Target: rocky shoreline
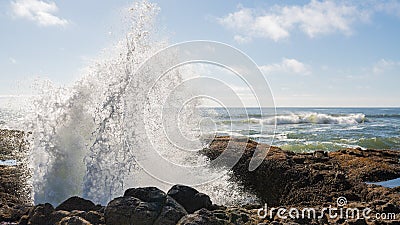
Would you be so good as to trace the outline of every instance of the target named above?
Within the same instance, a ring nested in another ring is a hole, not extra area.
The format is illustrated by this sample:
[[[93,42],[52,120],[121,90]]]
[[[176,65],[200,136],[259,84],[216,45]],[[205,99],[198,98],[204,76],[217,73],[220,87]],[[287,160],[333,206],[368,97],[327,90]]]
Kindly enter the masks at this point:
[[[166,193],[154,187],[133,188],[126,190],[124,195],[109,202],[106,206],[96,205],[90,201],[77,197],[71,197],[55,208],[49,204],[30,206],[20,193],[27,176],[19,177],[17,172],[24,168],[0,166],[1,179],[0,184],[0,224],[29,224],[33,225],[68,224],[105,224],[109,225],[142,224],[177,224],[181,225],[222,224],[382,224],[400,224],[400,188],[388,188],[366,183],[392,179],[400,177],[400,151],[384,150],[343,149],[335,152],[316,151],[312,153],[295,153],[244,139],[232,139],[228,137],[218,137],[213,140],[209,147],[201,152],[212,160],[216,158],[229,147],[245,150],[240,160],[232,169],[232,180],[238,182],[248,191],[259,197],[263,204],[229,207],[212,204],[210,197],[197,191],[193,188],[181,185],[175,185]],[[0,131],[0,149],[3,156],[9,153],[5,149],[16,148],[23,152],[23,142],[15,142],[21,134],[16,131]],[[327,208],[369,210],[368,218],[347,217],[337,216],[333,218]],[[248,166],[256,147],[269,151],[257,169],[250,172]],[[321,213],[313,217],[301,217],[290,218],[289,209],[296,215],[296,210],[300,212],[312,208]],[[378,218],[378,215],[394,215],[393,218]],[[279,213],[279,209],[287,210],[285,215]],[[348,201],[339,206],[339,199]],[[15,137],[12,142],[10,137]]]
[[[14,130],[0,130],[0,160],[16,160],[18,165],[8,166],[0,165],[0,222],[5,221],[18,221],[21,216],[31,204],[30,189],[27,182],[30,176],[28,172],[27,165],[23,163],[26,159],[28,150],[27,145],[28,144],[25,140],[25,132]]]

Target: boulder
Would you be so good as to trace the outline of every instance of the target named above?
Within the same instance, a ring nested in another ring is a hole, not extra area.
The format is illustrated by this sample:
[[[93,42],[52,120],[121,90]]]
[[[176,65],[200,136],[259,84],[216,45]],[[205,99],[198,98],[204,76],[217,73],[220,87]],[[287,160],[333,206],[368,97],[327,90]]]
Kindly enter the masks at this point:
[[[52,205],[48,203],[44,203],[46,204],[40,204],[36,206],[32,209],[31,210],[29,214],[29,219],[28,224],[31,225],[47,225],[49,221],[50,216],[54,211],[54,209]]]
[[[112,225],[116,224],[123,225],[151,225],[155,224],[164,225],[174,225],[178,222],[180,218],[187,214],[184,208],[173,199],[157,188],[153,187],[147,187],[145,188],[133,188],[126,191],[123,197],[116,198],[109,203],[105,209],[105,221],[107,225]]]
[[[197,190],[191,187],[186,186],[182,185],[174,185],[168,192],[167,194],[174,199],[181,205],[185,208],[188,213],[192,213],[198,210],[203,208],[208,209],[213,205],[209,196],[203,193],[198,192]]]
[[[61,211],[55,211],[52,213],[50,215],[48,219],[48,224],[56,224],[62,220],[64,218],[70,216],[70,212],[66,211],[59,210]]]
[[[70,212],[74,210],[84,211],[88,211],[95,210],[98,208],[94,203],[89,200],[84,199],[80,197],[74,196],[75,197],[70,197],[70,198],[63,202],[58,206],[56,208],[57,212],[59,210],[70,211]]]
[[[91,223],[80,217],[76,216],[71,216],[73,217],[66,217],[61,220],[58,224],[59,225],[92,225]]]
[[[167,195],[165,203],[158,217],[154,223],[154,225],[175,225],[179,220],[181,218],[187,214],[186,210],[179,204],[173,199]]]
[[[12,203],[8,205],[7,204],[3,204],[3,206],[0,202],[0,221],[7,222],[14,222],[19,220],[22,216],[28,212],[30,208],[29,206],[21,205],[15,205]]]
[[[102,224],[106,223],[105,222],[104,218],[102,214],[96,211],[90,211],[89,213],[88,211],[84,217],[84,219],[88,221],[94,225]]]
[[[124,197],[134,197],[140,199],[141,201],[148,202],[161,202],[165,201],[167,196],[166,193],[155,187],[146,187],[142,188],[141,187],[137,188],[131,188],[126,190],[124,194]]]
[[[195,212],[195,213],[184,216],[177,224],[178,225],[223,225],[225,224],[223,220],[218,219],[214,214],[206,209],[200,209],[200,210]]]

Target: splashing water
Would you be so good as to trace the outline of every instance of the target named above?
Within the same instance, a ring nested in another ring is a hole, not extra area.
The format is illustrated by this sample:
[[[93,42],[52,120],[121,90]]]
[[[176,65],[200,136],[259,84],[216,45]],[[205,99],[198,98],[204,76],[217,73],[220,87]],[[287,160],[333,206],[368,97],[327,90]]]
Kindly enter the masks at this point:
[[[124,189],[135,186],[155,185],[166,191],[171,185],[160,182],[147,175],[135,161],[135,154],[146,149],[131,150],[140,145],[140,131],[133,130],[138,133],[137,138],[130,143],[126,140],[125,114],[135,115],[136,111],[124,112],[126,99],[135,100],[135,93],[144,92],[149,92],[152,100],[156,102],[168,95],[169,90],[181,81],[180,70],[172,72],[159,82],[157,88],[151,91],[141,89],[141,83],[148,82],[146,77],[135,73],[145,60],[159,50],[167,46],[166,41],[154,41],[152,36],[155,32],[154,20],[159,8],[148,2],[137,3],[130,9],[129,28],[124,40],[108,51],[106,59],[100,60],[87,70],[79,82],[71,87],[58,88],[50,82],[44,82],[38,85],[37,89],[41,90],[40,97],[34,100],[29,118],[29,125],[28,129],[33,131],[31,149],[31,166],[33,171],[34,203],[49,202],[53,204],[57,204],[69,197],[75,195],[83,196],[97,203],[104,204],[113,198],[122,195]],[[228,181],[229,174],[216,181],[197,188],[209,194],[216,203],[229,204],[246,201],[253,197],[242,193],[237,185]],[[182,117],[184,121],[193,121],[191,125],[196,124],[196,119],[201,119],[195,111],[196,102],[186,105]],[[168,146],[163,139],[157,139],[157,132],[148,135],[164,150],[160,154],[168,153]],[[150,112],[146,125],[157,131],[156,112]],[[170,157],[175,155],[175,161],[184,164],[188,162],[188,156],[184,154],[178,155],[169,153]],[[192,157],[189,162],[205,163],[208,161],[202,156]],[[135,86],[135,90],[127,93],[126,89],[129,84]],[[199,171],[207,176],[213,170]],[[160,164],[160,173],[167,173],[164,168]],[[194,128],[189,126],[186,130],[190,132]],[[139,106],[144,102],[135,102]]]

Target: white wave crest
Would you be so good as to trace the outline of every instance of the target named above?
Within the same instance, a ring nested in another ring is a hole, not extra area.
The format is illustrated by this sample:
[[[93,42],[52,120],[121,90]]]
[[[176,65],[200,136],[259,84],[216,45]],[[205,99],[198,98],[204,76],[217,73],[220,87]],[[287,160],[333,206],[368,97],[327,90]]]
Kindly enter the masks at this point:
[[[280,115],[262,120],[259,120],[260,123],[270,125],[274,124],[276,119],[276,124],[299,124],[303,123],[324,124],[358,124],[363,123],[367,121],[365,115],[360,113],[359,114],[337,115],[332,115],[328,114],[318,113],[311,112],[311,113],[294,114],[286,115]]]

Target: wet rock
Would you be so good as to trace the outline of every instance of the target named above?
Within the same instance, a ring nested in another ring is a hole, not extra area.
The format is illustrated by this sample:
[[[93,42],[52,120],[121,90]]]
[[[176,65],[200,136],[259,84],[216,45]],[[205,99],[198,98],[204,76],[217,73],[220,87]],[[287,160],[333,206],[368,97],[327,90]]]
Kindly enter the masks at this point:
[[[20,219],[18,223],[20,225],[28,225],[29,220],[29,216],[27,215],[23,215]]]
[[[106,224],[108,225],[117,224],[124,225],[128,225],[133,224],[134,220],[132,218],[135,213],[136,206],[137,207],[138,207],[141,201],[139,199],[132,197],[120,197],[111,201],[107,206],[105,210],[105,216]]]
[[[266,222],[266,224],[269,224],[269,221],[260,219],[257,214],[257,210],[249,210],[242,207],[226,207],[225,209],[211,210],[204,209],[204,208],[197,211],[184,217],[180,220],[178,224],[194,225],[205,224],[226,224],[243,225],[262,224],[262,222]]]
[[[233,179],[258,196],[263,202],[267,202],[270,206],[285,205],[319,205],[324,202],[333,203],[338,197],[345,196],[349,201],[366,202],[381,200],[387,202],[393,199],[400,205],[400,198],[398,192],[385,188],[365,184],[366,181],[378,181],[400,177],[400,165],[397,160],[400,156],[400,151],[380,150],[345,149],[334,152],[315,151],[314,153],[295,153],[245,139],[232,139],[228,137],[218,137],[213,140],[208,148],[201,152],[212,160],[218,157],[221,153],[230,148],[226,153],[241,151],[243,154],[238,163],[232,168],[233,174]],[[262,159],[261,165],[253,171],[249,171],[249,164],[257,147],[266,153],[266,157]]]
[[[223,220],[218,219],[214,214],[206,209],[200,209],[200,210],[195,212],[195,213],[184,216],[177,224],[178,225],[224,225],[224,224]]]
[[[84,217],[84,219],[93,224],[94,225],[104,224],[105,223],[103,215],[101,213],[94,211],[90,211],[89,213],[88,211]]]
[[[360,218],[358,219],[357,219],[353,221],[348,221],[348,224],[351,225],[367,225],[367,223],[364,218]]]
[[[71,216],[73,217],[66,217],[61,220],[58,224],[59,225],[92,225],[91,223],[80,217],[76,216]]]
[[[357,149],[345,149],[328,153],[331,160],[337,162],[342,170],[347,171],[347,175],[349,176],[349,179],[356,180],[360,180],[364,182],[375,182],[388,180],[393,179],[400,177],[400,165],[398,160],[400,156],[400,152],[393,150],[377,150],[369,149],[365,150]]]
[[[200,193],[195,189],[194,188],[182,185],[174,185],[168,192],[167,194],[177,201],[177,202],[185,208],[188,213],[192,213],[200,209],[204,208],[209,209],[212,205],[212,203],[209,196],[203,193]]]
[[[27,213],[30,208],[29,206],[20,205],[8,204],[10,205],[5,204],[1,205],[0,203],[0,221],[7,222],[12,222],[19,221],[19,220],[23,215]]]
[[[55,211],[51,213],[48,219],[48,224],[56,224],[62,220],[64,218],[70,216],[70,212],[66,211],[65,211],[59,210],[61,211]]]
[[[74,196],[61,203],[60,205],[56,207],[56,210],[73,211],[73,210],[86,211],[97,210],[98,208],[94,203],[88,200],[84,199],[80,197]]]
[[[107,225],[117,224],[122,225],[138,224],[145,225],[160,224],[169,225],[176,224],[180,218],[187,214],[184,208],[173,199],[157,188],[153,187],[149,187],[145,188],[135,188],[129,189],[125,192],[124,197],[120,197],[113,200],[108,204],[105,210],[105,221]]]
[[[85,213],[87,212],[78,210],[74,210],[70,212],[70,216],[75,216],[82,217],[82,218],[87,214]]]
[[[391,203],[387,203],[382,206],[382,211],[386,213],[396,213],[396,214],[400,213],[400,207]]]
[[[27,186],[30,176],[28,169],[27,164],[22,162],[26,161],[28,153],[28,141],[25,140],[26,133],[21,131],[0,129],[0,160],[17,160],[20,164],[10,166],[0,165],[0,222],[17,222],[24,215],[31,205],[31,190]]]
[[[124,197],[134,197],[139,199],[145,202],[161,202],[165,201],[166,197],[167,197],[166,193],[155,187],[146,187],[142,188],[131,188],[126,190],[124,194]]]
[[[54,211],[54,209],[52,205],[48,203],[44,204],[41,204],[36,206],[32,209],[31,210],[29,214],[29,219],[28,224],[33,225],[44,225],[48,224],[50,216]]]

